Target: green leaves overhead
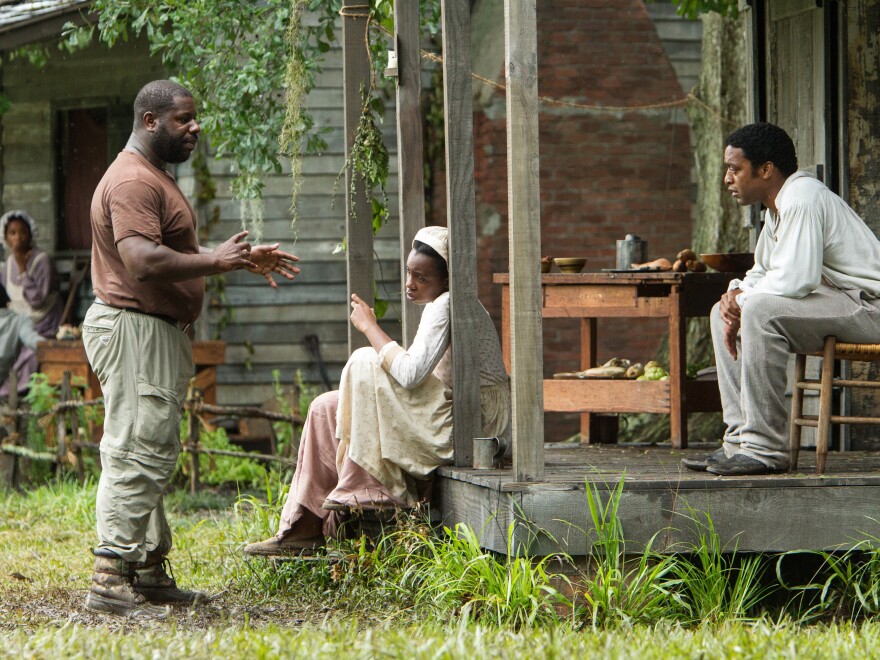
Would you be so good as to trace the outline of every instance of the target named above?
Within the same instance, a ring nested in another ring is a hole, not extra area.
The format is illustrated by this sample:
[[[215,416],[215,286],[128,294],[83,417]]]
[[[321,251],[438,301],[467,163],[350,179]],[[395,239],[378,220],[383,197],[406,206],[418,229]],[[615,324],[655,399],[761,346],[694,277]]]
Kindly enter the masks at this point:
[[[87,35],[96,29],[100,40],[110,46],[133,35],[144,34],[150,42],[151,52],[159,57],[180,82],[190,88],[200,105],[200,121],[217,157],[230,158],[236,176],[232,186],[234,194],[241,200],[261,198],[264,175],[282,171],[278,138],[282,131],[287,105],[284,93],[284,81],[292,46],[286,39],[289,22],[301,5],[321,5],[317,2],[292,2],[288,0],[263,0],[259,2],[243,2],[236,0],[96,0],[93,7],[99,18],[98,25],[66,30],[64,36],[67,47],[74,48],[87,42]],[[314,65],[309,65],[308,89],[313,85]]]

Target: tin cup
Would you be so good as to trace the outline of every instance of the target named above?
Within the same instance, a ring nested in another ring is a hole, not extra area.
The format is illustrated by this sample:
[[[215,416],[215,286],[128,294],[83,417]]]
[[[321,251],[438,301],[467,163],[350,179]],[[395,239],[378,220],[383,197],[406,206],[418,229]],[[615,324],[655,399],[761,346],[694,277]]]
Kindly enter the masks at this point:
[[[498,437],[481,437],[473,439],[473,467],[476,469],[492,469],[496,468],[500,459],[500,445]]]

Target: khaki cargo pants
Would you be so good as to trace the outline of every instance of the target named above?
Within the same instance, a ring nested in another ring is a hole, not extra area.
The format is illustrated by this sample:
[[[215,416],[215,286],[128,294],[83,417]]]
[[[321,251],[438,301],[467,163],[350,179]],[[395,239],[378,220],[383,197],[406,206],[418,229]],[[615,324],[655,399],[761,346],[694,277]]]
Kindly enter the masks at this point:
[[[101,443],[102,474],[99,481],[96,505],[98,548],[110,550],[130,562],[144,561],[147,552],[165,555],[171,548],[171,532],[165,517],[162,500],[180,450],[179,431],[183,405],[193,369],[191,342],[178,327],[157,318],[96,303],[88,310],[82,329],[83,340],[89,363],[101,383],[105,404],[104,434]]]

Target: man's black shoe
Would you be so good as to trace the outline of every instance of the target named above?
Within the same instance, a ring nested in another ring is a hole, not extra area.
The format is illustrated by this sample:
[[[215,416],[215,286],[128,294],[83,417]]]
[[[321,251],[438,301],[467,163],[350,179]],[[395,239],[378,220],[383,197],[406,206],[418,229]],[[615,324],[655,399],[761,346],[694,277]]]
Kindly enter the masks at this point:
[[[732,457],[711,464],[706,469],[708,473],[724,476],[761,475],[782,473],[788,471],[787,467],[783,468],[771,467],[757,460],[741,454],[737,454]]]
[[[695,471],[706,471],[709,466],[726,459],[726,455],[722,447],[711,453],[700,457],[688,458],[681,459],[681,464],[687,469]]]

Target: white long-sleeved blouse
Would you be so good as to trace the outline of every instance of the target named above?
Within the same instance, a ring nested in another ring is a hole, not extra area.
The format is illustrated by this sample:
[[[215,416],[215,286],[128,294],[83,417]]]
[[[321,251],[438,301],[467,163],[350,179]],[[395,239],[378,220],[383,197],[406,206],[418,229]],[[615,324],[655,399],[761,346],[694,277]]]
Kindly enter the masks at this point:
[[[416,335],[410,347],[405,350],[395,341],[389,342],[378,351],[377,362],[404,388],[410,389],[419,385],[432,373],[451,389],[451,350],[450,297],[448,292],[444,292],[432,302],[425,305]],[[503,364],[497,332],[486,310],[481,306],[482,313],[476,327],[478,350],[480,357],[480,374],[481,388],[507,381],[507,374]]]

